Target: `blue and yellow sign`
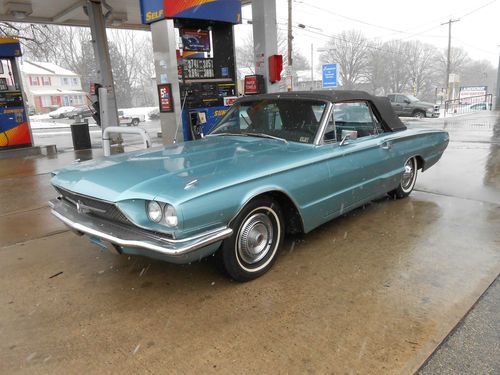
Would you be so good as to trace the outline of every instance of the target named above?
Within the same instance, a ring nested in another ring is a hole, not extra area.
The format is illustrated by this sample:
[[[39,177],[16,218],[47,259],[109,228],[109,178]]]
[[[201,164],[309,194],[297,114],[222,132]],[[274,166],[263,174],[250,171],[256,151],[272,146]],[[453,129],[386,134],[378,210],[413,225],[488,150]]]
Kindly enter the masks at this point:
[[[236,24],[241,23],[241,0],[141,0],[140,4],[141,8],[142,23],[149,24],[164,19],[185,18],[218,21]]]
[[[17,39],[9,38],[0,38],[0,57],[18,57],[22,55],[20,44],[18,40]]]

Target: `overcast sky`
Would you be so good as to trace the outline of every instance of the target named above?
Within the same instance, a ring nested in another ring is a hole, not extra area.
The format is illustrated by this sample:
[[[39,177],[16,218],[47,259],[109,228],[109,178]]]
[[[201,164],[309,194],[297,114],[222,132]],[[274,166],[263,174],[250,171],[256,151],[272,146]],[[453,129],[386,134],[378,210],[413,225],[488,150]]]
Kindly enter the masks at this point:
[[[294,42],[296,47],[305,52],[304,54],[309,60],[311,43],[313,43],[316,51],[315,61],[319,56],[317,49],[323,47],[328,40],[327,35],[337,34],[345,30],[354,29],[362,31],[368,38],[377,38],[383,41],[394,39],[410,40],[415,39],[432,44],[442,49],[447,48],[448,36],[448,25],[439,25],[451,19],[461,18],[459,22],[452,24],[452,46],[463,47],[473,59],[488,59],[495,67],[498,63],[500,36],[500,0],[477,0],[473,1],[457,0],[395,0],[371,1],[293,0],[293,25],[302,24],[320,29],[310,29],[310,31],[294,28]],[[286,32],[287,14],[287,0],[277,0],[278,27]],[[252,31],[252,25],[237,25],[236,44]],[[243,19],[252,19],[252,14],[250,5],[243,8]]]

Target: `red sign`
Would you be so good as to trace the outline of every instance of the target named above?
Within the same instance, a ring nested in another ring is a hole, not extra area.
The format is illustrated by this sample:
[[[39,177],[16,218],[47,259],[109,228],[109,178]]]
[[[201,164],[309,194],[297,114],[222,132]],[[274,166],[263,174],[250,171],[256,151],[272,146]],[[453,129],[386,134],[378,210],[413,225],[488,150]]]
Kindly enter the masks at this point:
[[[257,76],[253,75],[254,76],[245,76],[244,92],[246,95],[251,94],[257,94],[258,92],[258,85]]]
[[[238,98],[237,96],[231,96],[229,97],[224,97],[223,100],[223,105],[226,106],[232,106],[234,103]]]
[[[158,86],[159,104],[159,108],[160,112],[174,112],[172,93],[171,84],[160,84]]]

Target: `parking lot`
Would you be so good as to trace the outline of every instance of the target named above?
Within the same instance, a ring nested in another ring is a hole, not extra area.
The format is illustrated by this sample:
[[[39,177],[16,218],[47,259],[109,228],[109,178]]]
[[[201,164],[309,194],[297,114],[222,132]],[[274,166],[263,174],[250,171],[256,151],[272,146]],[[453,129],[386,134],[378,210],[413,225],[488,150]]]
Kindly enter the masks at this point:
[[[103,153],[99,149],[76,153],[67,149],[53,157],[36,157],[0,161],[0,289],[0,373],[167,373],[174,369],[179,373],[382,373],[395,374],[416,372],[469,310],[500,273],[500,115],[490,111],[452,118],[413,121],[408,125],[445,129],[450,133],[450,144],[441,161],[418,177],[416,189],[409,198],[397,201],[381,199],[334,220],[309,234],[287,238],[274,268],[264,276],[250,283],[238,284],[219,274],[211,258],[185,267],[139,257],[117,256],[101,251],[86,240],[71,233],[51,216],[46,202],[56,195],[49,183],[51,171],[78,158],[96,157]]]

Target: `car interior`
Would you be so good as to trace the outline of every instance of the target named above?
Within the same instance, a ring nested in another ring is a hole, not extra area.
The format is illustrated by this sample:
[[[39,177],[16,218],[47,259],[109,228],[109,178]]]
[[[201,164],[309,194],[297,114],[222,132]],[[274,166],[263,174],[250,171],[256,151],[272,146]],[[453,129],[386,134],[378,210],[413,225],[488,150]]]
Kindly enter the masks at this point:
[[[342,134],[354,134],[351,132],[355,132],[356,138],[360,138],[372,135],[378,134],[383,131],[380,123],[372,111],[369,103],[364,101],[359,101],[353,102],[336,103],[334,106],[333,116],[330,120],[327,126],[324,137],[324,142],[331,142],[335,140],[339,143],[342,139]]]

